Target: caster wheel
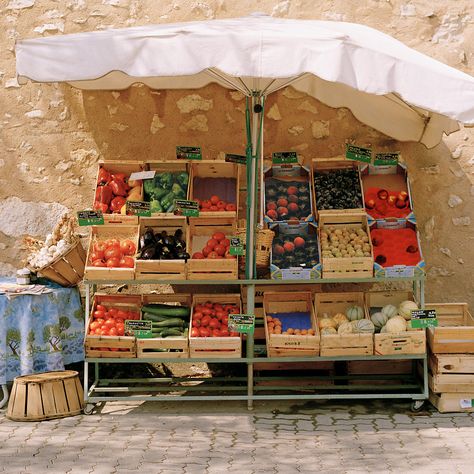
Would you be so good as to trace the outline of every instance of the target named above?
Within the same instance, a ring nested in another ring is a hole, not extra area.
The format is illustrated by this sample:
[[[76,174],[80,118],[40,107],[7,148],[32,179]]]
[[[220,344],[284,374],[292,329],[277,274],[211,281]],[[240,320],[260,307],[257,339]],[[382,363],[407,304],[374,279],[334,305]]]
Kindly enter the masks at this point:
[[[425,402],[424,400],[416,400],[412,402],[411,407],[411,411],[417,413],[415,412],[419,412],[423,409]]]
[[[89,403],[84,407],[84,411],[83,409],[85,415],[91,415],[93,413],[95,406],[94,404]]]

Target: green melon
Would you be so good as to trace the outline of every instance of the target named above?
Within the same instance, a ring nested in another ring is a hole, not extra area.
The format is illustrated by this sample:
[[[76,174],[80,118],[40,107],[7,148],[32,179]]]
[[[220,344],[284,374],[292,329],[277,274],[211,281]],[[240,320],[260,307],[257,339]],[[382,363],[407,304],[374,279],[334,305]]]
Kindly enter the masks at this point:
[[[381,310],[383,314],[387,315],[388,318],[391,318],[397,315],[398,313],[397,307],[393,305],[389,304],[385,306]]]
[[[377,312],[373,314],[372,313],[371,320],[374,325],[376,329],[381,329],[387,322],[389,318],[387,315],[381,312]]]
[[[375,328],[374,323],[370,320],[366,319],[362,319],[360,320],[355,321],[352,323],[353,327],[353,331],[356,333],[369,333],[373,334],[375,332]]]
[[[351,321],[358,320],[364,318],[364,311],[362,307],[357,305],[353,305],[348,308],[347,307],[346,314],[347,318]]]

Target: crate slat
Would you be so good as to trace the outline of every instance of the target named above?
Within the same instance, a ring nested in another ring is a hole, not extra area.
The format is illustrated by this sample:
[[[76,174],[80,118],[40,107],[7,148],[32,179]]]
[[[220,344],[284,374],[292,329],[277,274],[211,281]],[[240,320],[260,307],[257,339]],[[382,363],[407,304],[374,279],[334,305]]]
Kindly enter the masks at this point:
[[[433,374],[474,374],[474,355],[464,354],[450,354],[442,355],[430,353],[429,365]]]
[[[435,374],[437,375],[429,374],[429,388],[435,393],[442,393],[447,392],[451,393],[464,392],[474,392],[474,374]]]

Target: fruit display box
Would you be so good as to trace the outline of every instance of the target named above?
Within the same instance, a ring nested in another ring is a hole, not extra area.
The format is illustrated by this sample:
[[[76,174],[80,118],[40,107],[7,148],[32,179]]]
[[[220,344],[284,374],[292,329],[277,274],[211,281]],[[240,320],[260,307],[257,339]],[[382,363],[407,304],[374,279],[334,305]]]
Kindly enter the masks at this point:
[[[297,164],[285,164],[281,165],[274,165],[263,172],[264,200],[265,211],[264,218],[267,223],[294,221],[314,221],[314,217],[312,207],[312,192],[310,180],[310,172],[308,168]]]
[[[144,242],[145,233],[150,230],[156,233],[166,231],[169,236],[174,236],[176,231],[181,230],[183,234],[182,240],[186,240],[187,225],[186,218],[181,216],[171,216],[169,217],[144,217],[140,218],[139,230],[140,240],[139,248],[137,253],[135,277],[138,280],[156,279],[177,280],[183,280],[187,278],[187,266],[186,259],[179,259],[175,258],[171,259],[146,259],[140,258],[145,247],[141,246]],[[150,251],[153,251],[154,247],[149,247]]]
[[[319,215],[318,233],[321,252],[322,274],[323,279],[340,278],[338,279],[372,278],[374,269],[374,262],[372,245],[369,236],[369,231],[366,213],[336,211],[326,212],[321,211]],[[341,251],[345,249],[345,254]]]
[[[185,200],[189,200],[190,178],[190,166],[187,162],[154,161],[148,161],[146,164],[148,170],[155,172],[154,178],[143,180],[145,202],[150,202],[150,208],[152,217],[169,217],[173,215],[174,209],[174,202],[176,199]]]
[[[172,336],[164,338],[137,338],[136,342],[137,350],[137,358],[169,359],[174,358],[189,358],[189,343],[188,333],[182,336]],[[142,307],[149,304],[157,303],[170,305],[171,307],[180,306],[185,306],[191,309],[192,303],[192,298],[190,294],[150,294],[142,296]]]
[[[121,243],[126,241],[130,244],[134,256],[138,245],[138,225],[115,225],[92,226],[84,273],[85,280],[134,280],[136,260],[130,251],[130,257],[133,261],[133,265],[128,267],[112,266],[114,267],[100,266],[93,265],[93,258],[101,246],[106,249],[112,241],[117,240]]]
[[[410,185],[407,170],[405,165],[400,163],[397,165],[387,165],[381,166],[363,165],[361,171],[362,185],[366,210],[369,217],[369,224],[372,220],[383,221],[388,219],[393,220],[406,220],[413,223],[417,223],[413,210]]]
[[[349,212],[364,212],[365,208],[359,164],[355,162],[347,160],[343,157],[336,157],[332,158],[321,158],[313,159],[311,163],[311,182],[314,199],[314,209],[318,216],[320,211],[329,212],[333,211],[337,212],[343,210]]]
[[[426,334],[424,329],[412,329],[408,328],[408,330],[396,333],[376,333],[374,337],[375,353],[377,355],[414,354],[422,354],[426,353]],[[398,308],[401,303],[405,301],[412,301],[416,302],[412,291],[394,290],[392,291],[373,291],[365,293],[365,302],[370,316],[377,312],[380,312],[382,308],[388,305],[392,305]]]
[[[92,309],[86,325],[87,329],[84,342],[86,357],[95,358],[136,358],[136,344],[135,337],[119,335],[91,335],[90,332],[94,327],[93,323],[101,320],[94,316],[99,316],[98,311],[102,312],[101,305],[107,309],[113,308],[119,311],[125,312],[132,311],[139,314],[141,303],[141,296],[133,295],[113,295],[96,293],[92,302]],[[113,322],[123,318],[114,318]],[[110,329],[117,326],[110,324]],[[106,318],[103,323],[106,324]],[[120,314],[115,315],[120,317]]]
[[[267,357],[315,356],[319,354],[320,337],[312,300],[311,292],[296,291],[292,292],[265,292],[263,298],[265,332],[267,345]],[[281,323],[281,331],[274,332],[273,320]],[[309,329],[313,334],[307,334]]]
[[[425,274],[425,263],[421,251],[419,234],[415,224],[403,219],[399,220],[383,221],[373,221],[369,224],[371,241],[373,246],[374,260],[374,272],[376,277],[390,278],[397,277],[411,277]]]
[[[368,320],[369,318],[365,305],[364,298],[364,294],[360,292],[347,292],[343,293],[315,293],[315,309],[316,317],[320,326],[321,337],[320,352],[320,356],[367,355],[373,355],[374,350],[373,333],[324,334],[322,320],[326,318],[332,318],[338,314],[345,315],[349,308],[358,307],[357,311],[362,311],[362,319]]]
[[[193,315],[196,305],[208,303],[218,303],[222,305],[236,305],[239,309],[239,313],[241,313],[241,302],[239,294],[202,294],[198,295],[194,295],[190,321],[189,344],[190,358],[239,358],[242,354],[242,339],[240,333],[238,336],[208,337],[196,337],[192,336]]]
[[[239,181],[240,183],[239,165],[220,161],[209,160],[191,164],[190,190],[189,194],[191,200],[199,201],[200,209],[200,215],[204,218],[210,217],[237,218],[237,212],[239,208]]]
[[[438,323],[438,327],[428,328],[427,333],[428,341],[431,352],[438,354],[453,354],[474,353],[474,320],[466,303],[426,303],[425,309],[435,309],[437,313]]]
[[[270,257],[270,268],[271,278],[284,280],[293,279],[319,279],[321,276],[320,252],[318,243],[317,228],[313,223],[298,223],[294,224],[285,222],[271,225],[270,229],[275,232]]]
[[[138,223],[138,216],[126,215],[125,211],[126,201],[143,201],[143,184],[140,180],[134,183],[129,180],[130,175],[135,172],[143,171],[146,167],[145,163],[136,161],[101,161],[99,163],[96,181],[93,209],[98,209],[103,211],[104,221],[105,224],[133,225]],[[128,184],[136,184],[136,186],[129,188]],[[103,201],[108,202],[102,209]],[[120,197],[122,199],[113,201],[116,197]],[[111,206],[113,205],[116,211],[112,211]],[[117,179],[113,179],[113,175],[117,175]],[[124,180],[119,178],[124,176]]]
[[[187,263],[188,275],[188,279],[193,280],[207,279],[208,280],[226,280],[238,278],[238,262],[236,256],[231,256],[213,255],[218,252],[209,253],[206,259],[202,251],[208,247],[208,244],[214,234],[221,233],[228,239],[236,234],[236,220],[231,218],[201,217],[203,218],[189,218],[189,222],[186,243],[187,241],[187,249],[191,256]],[[201,258],[196,258],[196,254],[200,254]]]

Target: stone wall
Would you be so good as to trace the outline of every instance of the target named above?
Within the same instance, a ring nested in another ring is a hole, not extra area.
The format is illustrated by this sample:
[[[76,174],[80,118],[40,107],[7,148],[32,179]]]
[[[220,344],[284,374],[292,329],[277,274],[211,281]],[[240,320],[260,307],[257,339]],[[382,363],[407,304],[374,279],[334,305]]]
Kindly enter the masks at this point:
[[[20,88],[15,79],[14,43],[16,39],[155,23],[241,16],[258,10],[275,16],[360,22],[394,36],[414,48],[474,75],[474,6],[471,0],[404,0],[329,0],[321,3],[308,0],[260,0],[157,1],[153,0],[1,0],[0,61],[0,183],[0,253],[1,273],[8,274],[17,269],[22,256],[20,241],[24,234],[44,236],[63,212],[91,206],[96,165],[98,159],[159,159],[173,154],[175,144],[201,144],[206,158],[216,159],[223,152],[242,152],[244,148],[244,102],[241,95],[212,85],[198,91],[153,91],[141,85],[122,92],[80,92],[66,85],[29,84]],[[332,156],[343,153],[345,140],[351,138],[358,144],[390,150],[399,149],[408,165],[412,180],[416,214],[420,225],[424,255],[428,266],[428,300],[467,301],[474,305],[474,185],[474,133],[466,129],[448,137],[436,148],[429,150],[418,144],[396,143],[356,121],[348,110],[329,108],[309,97],[303,96],[290,88],[269,97],[266,108],[265,142],[267,154],[275,150],[296,149],[307,159],[319,156]]]

